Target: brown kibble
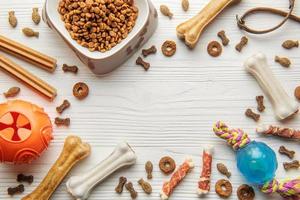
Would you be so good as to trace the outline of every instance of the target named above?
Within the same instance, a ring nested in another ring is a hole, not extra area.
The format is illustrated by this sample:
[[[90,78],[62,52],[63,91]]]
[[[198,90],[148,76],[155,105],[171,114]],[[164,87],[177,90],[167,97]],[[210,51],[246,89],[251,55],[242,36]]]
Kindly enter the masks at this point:
[[[139,56],[136,61],[136,64],[141,66],[146,70],[144,71],[148,71],[148,70],[150,67],[150,63],[146,62]]]
[[[32,15],[32,21],[37,25],[40,23],[41,19],[38,8],[33,8]]]
[[[299,101],[300,99],[300,86],[299,86],[295,88],[294,95]]]
[[[8,195],[12,196],[16,194],[20,194],[24,192],[25,191],[24,186],[25,185],[21,184],[16,187],[9,187],[7,190]]]
[[[164,42],[161,48],[162,52],[165,56],[169,57],[173,56],[176,52],[177,46],[175,41],[168,40]]]
[[[290,67],[291,63],[291,62],[288,58],[284,57],[275,56],[275,62],[279,63],[280,65],[287,68]]]
[[[260,116],[261,115],[254,113],[251,109],[247,109],[245,113],[246,116],[253,119],[253,120],[257,122],[258,120],[259,122]]]
[[[62,118],[56,117],[55,120],[55,124],[58,126],[69,126],[70,124],[70,118]]]
[[[188,11],[189,7],[189,0],[182,0],[182,7],[185,12]]]
[[[89,89],[88,85],[82,82],[80,82],[76,83],[73,87],[73,94],[77,99],[81,100],[87,97],[89,93]]]
[[[228,178],[230,178],[231,174],[231,172],[229,172],[228,168],[222,163],[217,163],[217,168],[220,173],[224,175]]]
[[[38,39],[39,35],[39,32],[37,32],[30,28],[23,28],[22,31],[23,32],[25,36],[30,37],[37,37]]]
[[[286,49],[291,49],[295,47],[299,47],[299,43],[296,39],[296,41],[290,40],[285,40],[287,41],[283,42],[282,47]]]
[[[68,100],[64,100],[62,104],[60,106],[56,107],[56,111],[60,114],[62,114],[64,110],[65,110],[70,107],[71,104],[70,103]]]
[[[248,44],[248,38],[245,36],[243,36],[240,41],[241,42],[237,44],[235,48],[238,52],[241,52],[244,47]]]
[[[225,46],[227,46],[228,45],[230,41],[226,35],[224,30],[221,31],[217,33],[219,34],[217,34],[220,39],[222,40],[222,44]]]
[[[259,112],[263,112],[265,110],[264,101],[264,96],[260,95],[261,96],[256,96],[257,105],[257,109]]]
[[[9,11],[8,14],[9,15],[8,18],[9,23],[14,29],[17,25],[18,21],[15,15],[15,12],[13,11]]]
[[[62,70],[65,72],[71,72],[77,74],[78,70],[78,67],[74,65],[72,66],[65,64],[63,64]]]
[[[222,179],[220,180],[218,180],[215,185],[215,190],[218,195],[222,198],[227,198],[231,196],[232,192],[232,185],[228,180]]]
[[[239,200],[253,200],[255,197],[255,193],[253,187],[250,186],[246,184],[242,184],[244,185],[239,186],[237,191],[237,195]]]
[[[293,159],[295,154],[295,151],[289,150],[284,146],[280,146],[280,147],[278,151],[280,154],[285,155],[291,159]]]
[[[162,157],[159,162],[159,167],[161,171],[165,174],[170,174],[175,171],[176,167],[176,164],[173,158],[172,158],[168,156],[164,156],[166,157]]]
[[[8,91],[3,93],[6,98],[13,97],[17,96],[20,92],[20,88],[18,87],[12,87],[8,89]]]
[[[26,182],[30,184],[33,183],[34,177],[31,175],[25,176],[27,175],[22,174],[18,174],[17,178],[17,182]]]
[[[207,47],[207,51],[209,55],[213,57],[217,57],[221,55],[222,51],[222,47],[220,43],[216,41],[213,41],[209,43]]]
[[[284,162],[283,165],[285,170],[296,169],[298,169],[300,166],[300,165],[299,161],[295,160],[296,161],[288,162]]]
[[[120,194],[124,191],[123,190],[125,183],[126,185],[127,179],[126,177],[120,177],[119,180],[119,182],[115,189],[116,193]]]
[[[152,179],[153,177],[152,173],[153,171],[153,165],[151,161],[147,161],[145,165],[145,169],[147,174],[147,179]]]
[[[151,54],[155,54],[157,51],[157,49],[155,45],[152,45],[151,47],[147,49],[143,49],[142,52],[143,56],[146,57]]]
[[[147,182],[142,179],[141,178],[138,182],[138,184],[142,187],[143,191],[147,194],[151,194],[152,192],[152,188],[151,184]]]
[[[161,13],[165,16],[169,17],[171,19],[173,17],[173,13],[170,11],[169,7],[165,5],[161,5],[160,8]]]
[[[129,191],[132,199],[136,199],[138,195],[138,194],[135,190],[133,186],[132,182],[129,182],[125,184],[125,188]]]

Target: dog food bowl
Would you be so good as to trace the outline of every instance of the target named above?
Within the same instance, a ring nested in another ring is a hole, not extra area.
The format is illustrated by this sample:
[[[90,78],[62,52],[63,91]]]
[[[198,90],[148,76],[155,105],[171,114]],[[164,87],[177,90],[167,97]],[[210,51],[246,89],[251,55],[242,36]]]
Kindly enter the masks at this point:
[[[90,68],[92,72],[99,75],[108,73],[112,71],[120,66],[130,57],[149,39],[156,29],[158,20],[157,15],[157,11],[150,0],[136,0],[135,3],[139,10],[138,17],[132,31],[128,35],[127,37],[109,51],[102,53],[97,51],[91,52],[86,48],[79,45],[76,41],[72,39],[64,25],[64,24],[58,11],[59,0],[46,0],[43,11],[43,19],[49,26],[51,28],[57,32],[72,49],[84,64]]]

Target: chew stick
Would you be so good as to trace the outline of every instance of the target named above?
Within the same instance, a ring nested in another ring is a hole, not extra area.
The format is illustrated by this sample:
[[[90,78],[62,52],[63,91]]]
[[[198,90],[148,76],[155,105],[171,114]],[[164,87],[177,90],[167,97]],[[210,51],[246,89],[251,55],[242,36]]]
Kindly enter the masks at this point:
[[[213,147],[206,147],[203,151],[203,155],[202,160],[203,164],[202,166],[202,170],[199,182],[198,183],[198,190],[197,192],[199,196],[206,195],[210,190],[210,183],[212,168],[212,157]]]
[[[28,62],[50,72],[54,72],[56,68],[56,59],[53,58],[39,52],[19,43],[0,35],[0,50],[13,55]]]
[[[56,89],[51,86],[39,78],[35,76],[23,68],[2,55],[0,55],[0,69],[7,73],[8,74],[24,83],[40,93],[48,99],[52,101],[56,96],[57,94]]]

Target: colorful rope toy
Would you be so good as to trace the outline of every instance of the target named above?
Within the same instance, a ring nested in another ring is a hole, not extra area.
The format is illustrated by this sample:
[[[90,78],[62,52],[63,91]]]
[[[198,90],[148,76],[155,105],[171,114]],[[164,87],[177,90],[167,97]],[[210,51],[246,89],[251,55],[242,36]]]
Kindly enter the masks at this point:
[[[260,190],[264,193],[268,194],[277,193],[281,195],[282,197],[292,199],[300,199],[300,178],[298,179],[279,181],[275,179],[275,173],[277,169],[278,165],[275,152],[267,145],[262,142],[251,141],[247,134],[243,130],[239,129],[229,129],[227,125],[219,121],[214,125],[213,130],[217,136],[223,139],[227,140],[227,143],[232,146],[235,151],[237,151],[237,166],[240,171],[251,184],[258,186]]]

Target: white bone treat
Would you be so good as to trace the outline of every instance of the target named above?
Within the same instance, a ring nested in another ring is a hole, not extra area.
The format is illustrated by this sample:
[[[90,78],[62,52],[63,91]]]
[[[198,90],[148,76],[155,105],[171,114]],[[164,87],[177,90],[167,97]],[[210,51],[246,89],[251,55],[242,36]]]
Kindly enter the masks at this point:
[[[248,72],[254,76],[258,82],[262,89],[269,98],[273,106],[275,113],[279,120],[283,120],[287,118],[291,117],[298,112],[299,106],[295,99],[291,98],[284,89],[279,80],[275,77],[267,63],[267,59],[265,55],[261,53],[257,53],[245,61],[244,66]]]
[[[128,166],[135,164],[137,158],[135,153],[130,146],[126,143],[120,143],[115,149],[109,156],[95,167],[82,175],[78,176],[74,176],[69,179],[66,184],[68,192],[77,200],[83,200],[88,199],[89,196],[94,187],[95,187],[106,178],[113,173],[119,169],[123,167]]]

